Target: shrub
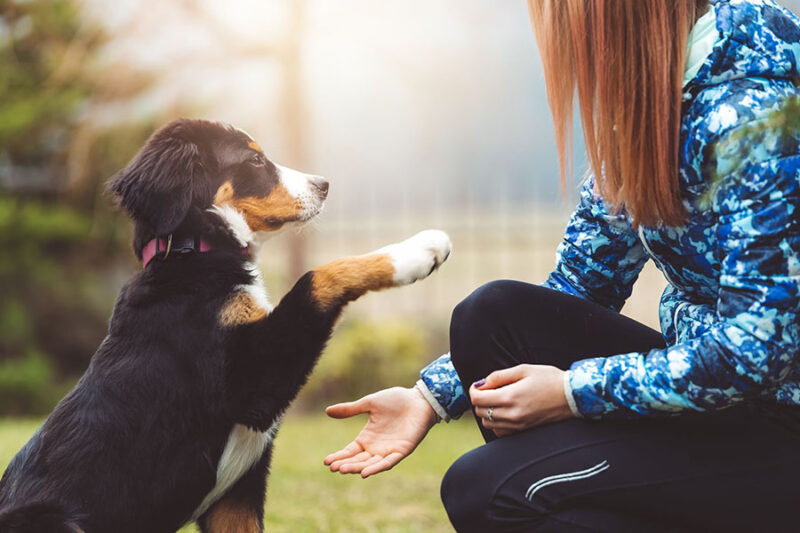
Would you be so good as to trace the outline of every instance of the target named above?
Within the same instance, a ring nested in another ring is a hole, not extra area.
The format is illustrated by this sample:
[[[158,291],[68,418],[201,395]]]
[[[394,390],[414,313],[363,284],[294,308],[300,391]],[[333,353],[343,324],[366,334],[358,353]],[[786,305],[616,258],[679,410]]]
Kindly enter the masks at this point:
[[[429,339],[430,333],[418,324],[405,321],[376,322],[359,320],[343,324],[337,331],[322,355],[319,363],[298,401],[299,406],[308,408],[330,403],[355,399],[377,390],[397,385],[410,386],[415,382],[419,371],[431,357]]]
[[[54,385],[54,374],[51,361],[35,351],[31,351],[24,357],[0,362],[0,414],[7,415],[43,415],[49,413],[67,390],[68,385]]]

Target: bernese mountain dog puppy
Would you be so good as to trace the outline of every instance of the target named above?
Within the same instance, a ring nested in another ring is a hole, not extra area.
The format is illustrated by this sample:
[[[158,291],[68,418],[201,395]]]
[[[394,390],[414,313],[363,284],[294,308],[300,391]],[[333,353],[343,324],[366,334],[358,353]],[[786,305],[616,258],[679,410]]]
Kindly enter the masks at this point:
[[[204,532],[262,532],[266,481],[273,443],[282,415],[310,374],[344,305],[369,291],[408,284],[428,276],[448,257],[452,246],[446,234],[432,229],[368,254],[340,259],[306,273],[274,308],[269,304],[253,254],[259,241],[279,229],[306,222],[320,212],[329,190],[326,180],[274,165],[249,135],[226,124],[180,118],[157,131],[123,171],[110,180],[110,190],[135,223],[133,249],[145,267],[121,289],[106,336],[81,379],[10,463],[0,483],[0,532],[158,533],[175,531],[189,521],[196,521]]]

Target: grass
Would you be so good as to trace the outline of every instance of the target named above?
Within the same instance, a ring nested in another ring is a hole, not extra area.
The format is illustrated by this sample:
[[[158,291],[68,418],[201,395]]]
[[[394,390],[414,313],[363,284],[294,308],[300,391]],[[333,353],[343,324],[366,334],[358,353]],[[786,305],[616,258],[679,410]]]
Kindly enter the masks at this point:
[[[266,529],[271,532],[391,533],[410,532],[443,532],[452,531],[439,499],[439,483],[448,466],[459,456],[482,442],[473,422],[467,419],[434,428],[417,451],[389,472],[364,480],[357,476],[331,473],[322,463],[324,456],[342,447],[356,435],[366,420],[362,417],[352,420],[332,420],[322,415],[301,415],[289,413],[278,436],[268,488],[266,511]],[[39,425],[41,420],[1,420],[0,425],[0,462],[3,468]],[[181,529],[182,533],[197,532],[194,524]]]

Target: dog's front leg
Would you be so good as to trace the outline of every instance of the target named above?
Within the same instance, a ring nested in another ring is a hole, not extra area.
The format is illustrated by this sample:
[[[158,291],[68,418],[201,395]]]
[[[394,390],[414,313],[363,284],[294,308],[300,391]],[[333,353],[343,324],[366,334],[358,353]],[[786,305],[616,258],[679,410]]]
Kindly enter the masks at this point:
[[[446,233],[428,229],[408,239],[364,255],[340,259],[310,271],[302,277],[269,315],[258,321],[236,328],[229,351],[231,358],[228,368],[230,389],[233,395],[237,421],[258,430],[265,431],[289,404],[306,380],[317,360],[343,307],[367,292],[411,283],[427,277],[449,256],[452,246]]]
[[[344,305],[370,291],[409,284],[427,277],[445,261],[451,252],[452,246],[448,237],[444,232],[433,230],[426,230],[402,242],[390,245],[365,255],[343,258],[329,263],[310,272],[311,280],[311,296],[320,309],[333,311],[338,314]]]

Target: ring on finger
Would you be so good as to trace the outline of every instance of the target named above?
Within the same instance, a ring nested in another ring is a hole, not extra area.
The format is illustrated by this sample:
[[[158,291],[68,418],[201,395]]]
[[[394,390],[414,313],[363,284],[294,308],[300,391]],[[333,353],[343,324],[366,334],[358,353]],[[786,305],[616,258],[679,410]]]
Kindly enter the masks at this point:
[[[493,412],[494,408],[492,407],[488,407],[486,413],[486,418],[488,421],[493,422]]]

